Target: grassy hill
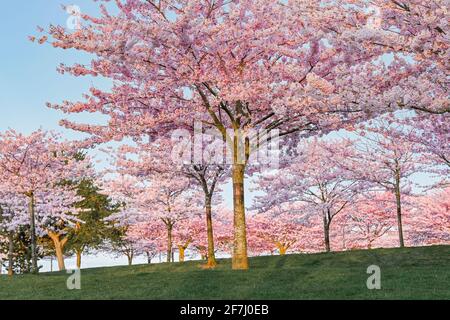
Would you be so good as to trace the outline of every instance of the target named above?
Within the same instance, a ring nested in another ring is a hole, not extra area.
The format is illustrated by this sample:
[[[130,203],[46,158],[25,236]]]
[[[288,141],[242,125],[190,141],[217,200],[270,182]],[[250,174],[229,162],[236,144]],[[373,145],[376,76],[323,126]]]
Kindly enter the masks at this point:
[[[215,270],[202,270],[198,261],[170,264],[137,265],[130,267],[118,267],[87,269],[81,270],[81,290],[70,291],[66,287],[67,274],[58,272],[52,273],[43,273],[37,276],[31,275],[15,276],[11,278],[0,276],[0,299],[450,299],[450,246],[434,246],[417,248],[368,250],[325,254],[275,256],[251,258],[251,270],[245,271],[231,271],[229,260],[220,260],[220,266]],[[368,290],[366,286],[367,277],[366,270],[368,266],[375,264],[381,268],[381,290]]]

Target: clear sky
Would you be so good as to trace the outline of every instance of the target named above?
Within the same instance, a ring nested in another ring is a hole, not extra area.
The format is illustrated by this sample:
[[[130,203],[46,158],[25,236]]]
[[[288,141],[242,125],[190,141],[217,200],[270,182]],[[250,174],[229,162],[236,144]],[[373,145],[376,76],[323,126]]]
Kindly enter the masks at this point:
[[[50,23],[65,25],[69,16],[61,6],[75,4],[85,12],[95,12],[98,5],[90,0],[78,0],[74,3],[63,0],[34,0],[30,1],[3,1],[0,17],[0,25],[2,46],[0,52],[0,131],[10,127],[22,132],[28,133],[41,127],[52,129],[62,132],[69,138],[74,138],[76,133],[65,131],[57,124],[62,115],[58,112],[45,107],[46,102],[58,103],[64,100],[75,100],[81,98],[81,94],[87,90],[91,84],[103,87],[106,83],[95,79],[77,78],[67,75],[62,75],[55,71],[57,67],[61,62],[69,64],[89,61],[89,57],[78,52],[55,49],[48,45],[39,45],[28,40],[28,35],[38,35],[36,26],[48,27]]]

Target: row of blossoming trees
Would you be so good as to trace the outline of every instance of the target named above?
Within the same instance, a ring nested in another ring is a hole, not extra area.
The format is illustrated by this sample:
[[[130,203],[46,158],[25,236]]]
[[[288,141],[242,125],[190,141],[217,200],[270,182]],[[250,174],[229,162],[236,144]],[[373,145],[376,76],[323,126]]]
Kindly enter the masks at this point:
[[[342,248],[353,247],[360,237],[371,245],[396,230],[400,247],[423,236],[446,241],[448,214],[445,193],[429,195],[414,206],[417,186],[412,185],[411,176],[422,171],[439,176],[434,186],[445,186],[448,173],[448,115],[450,111],[448,95],[449,46],[448,9],[445,0],[419,1],[352,1],[262,0],[252,1],[124,0],[102,3],[99,16],[81,15],[82,28],[72,31],[53,25],[42,35],[30,39],[58,48],[78,50],[94,56],[90,64],[61,65],[59,71],[77,76],[100,77],[112,80],[113,86],[106,91],[93,87],[83,100],[47,105],[67,113],[98,113],[108,118],[106,123],[82,124],[62,119],[62,126],[89,134],[84,147],[131,138],[134,143],[117,151],[112,171],[105,177],[104,188],[121,205],[120,214],[109,221],[131,237],[123,246],[131,257],[133,244],[158,249],[164,242],[168,261],[175,242],[181,252],[189,245],[204,249],[210,268],[216,264],[214,254],[223,245],[232,250],[232,268],[248,269],[248,251],[266,250],[260,239],[270,239],[281,252],[294,247],[290,235],[305,234],[311,237],[296,237],[300,249],[303,241],[331,250],[340,231]],[[254,156],[277,140],[280,171],[259,173]],[[226,179],[231,179],[233,192],[233,218],[212,207],[219,187]],[[261,192],[253,209],[261,215],[246,215],[245,182],[252,175]],[[198,135],[207,136],[200,144],[209,146],[199,156],[195,138],[181,146],[170,139],[177,129],[177,137]],[[315,140],[338,130],[356,131],[359,137],[330,142]],[[185,234],[202,234],[198,226],[188,227],[197,214],[204,216],[206,237],[190,237]],[[221,149],[226,149],[226,162],[211,161],[222,156]],[[271,228],[279,239],[260,233]],[[388,115],[405,109],[408,117]],[[228,228],[232,230],[231,241],[221,233]],[[417,212],[409,223],[406,212]],[[369,123],[383,115],[383,123]],[[425,230],[416,236],[413,231]],[[399,128],[391,127],[397,120]]]
[[[174,261],[175,250],[179,261],[184,261],[186,252],[207,260],[206,267],[215,267],[217,253],[227,257],[233,250],[233,214],[224,205],[220,192],[229,180],[230,165],[213,163],[214,158],[203,157],[203,165],[184,162],[191,148],[175,139],[160,139],[150,143],[126,145],[110,151],[113,165],[105,173],[95,174],[90,163],[77,144],[62,141],[54,134],[41,131],[25,136],[10,130],[0,136],[0,171],[2,180],[0,198],[0,230],[10,271],[28,252],[32,261],[31,272],[37,268],[36,254],[45,247],[45,239],[51,240],[52,253],[58,257],[59,269],[63,269],[67,243],[76,245],[78,259],[86,246],[93,242],[91,238],[100,238],[96,249],[113,251],[127,256],[130,265],[136,255],[146,255],[149,262],[158,255],[164,254],[168,262]],[[249,252],[253,255],[294,252],[301,253],[364,248],[425,245],[450,243],[449,152],[447,115],[430,116],[428,120],[415,116],[400,120],[391,115],[361,124],[354,132],[340,132],[340,136],[286,141],[278,152],[277,170],[250,170],[257,193],[246,222]],[[103,194],[116,204],[106,215],[94,217],[99,212],[92,205],[82,206],[93,194],[79,193],[80,181],[93,178]],[[15,237],[29,237],[29,248],[23,251],[16,247]],[[86,229],[94,229],[83,238],[78,235]],[[426,177],[420,184],[418,174]]]

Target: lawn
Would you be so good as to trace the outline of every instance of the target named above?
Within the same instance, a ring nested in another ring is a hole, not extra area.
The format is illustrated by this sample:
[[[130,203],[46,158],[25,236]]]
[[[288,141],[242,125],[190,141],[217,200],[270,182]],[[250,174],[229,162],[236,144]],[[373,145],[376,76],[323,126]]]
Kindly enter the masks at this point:
[[[81,290],[68,290],[66,286],[67,274],[58,272],[36,275],[0,276],[0,299],[450,299],[450,245],[414,248],[365,250],[348,252],[258,257],[250,258],[251,269],[247,271],[231,271],[229,260],[219,260],[220,264],[216,270],[202,270],[199,261],[169,264],[159,264],[87,269],[81,270]],[[366,286],[368,276],[366,272],[368,265],[378,265],[381,269],[381,290],[368,290]]]

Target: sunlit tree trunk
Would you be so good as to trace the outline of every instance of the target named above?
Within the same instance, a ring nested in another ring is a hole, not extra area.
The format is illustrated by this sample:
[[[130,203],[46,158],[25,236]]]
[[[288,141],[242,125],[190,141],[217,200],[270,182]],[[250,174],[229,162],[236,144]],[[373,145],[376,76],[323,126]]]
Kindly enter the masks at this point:
[[[48,232],[49,236],[52,240],[55,248],[56,257],[57,259],[58,267],[60,271],[65,270],[64,253],[63,255],[64,247],[68,239],[66,238],[62,238],[64,239],[60,240],[60,235],[57,234],[52,232]]]
[[[288,249],[288,246],[281,244],[283,243],[277,242],[276,245],[278,249],[280,255],[285,255]]]
[[[184,262],[185,260],[185,247],[181,245],[178,246],[179,252],[179,262]]]
[[[232,269],[248,269],[247,243],[246,230],[245,210],[244,195],[244,180],[245,164],[234,163],[232,169],[233,190],[234,210],[234,241],[232,261]]]
[[[214,238],[212,220],[212,219],[211,196],[207,196],[206,203],[206,216],[207,230],[208,250],[208,254],[207,267],[212,268],[214,268],[217,264],[215,256]]]
[[[81,269],[81,262],[82,250],[80,249],[76,249],[76,265],[77,269]]]
[[[68,238],[66,237],[61,240],[60,235],[49,230],[48,234],[49,236],[52,240],[54,244],[57,259],[58,265],[59,270],[61,271],[65,270],[64,255],[63,253],[65,244],[67,243]]]

